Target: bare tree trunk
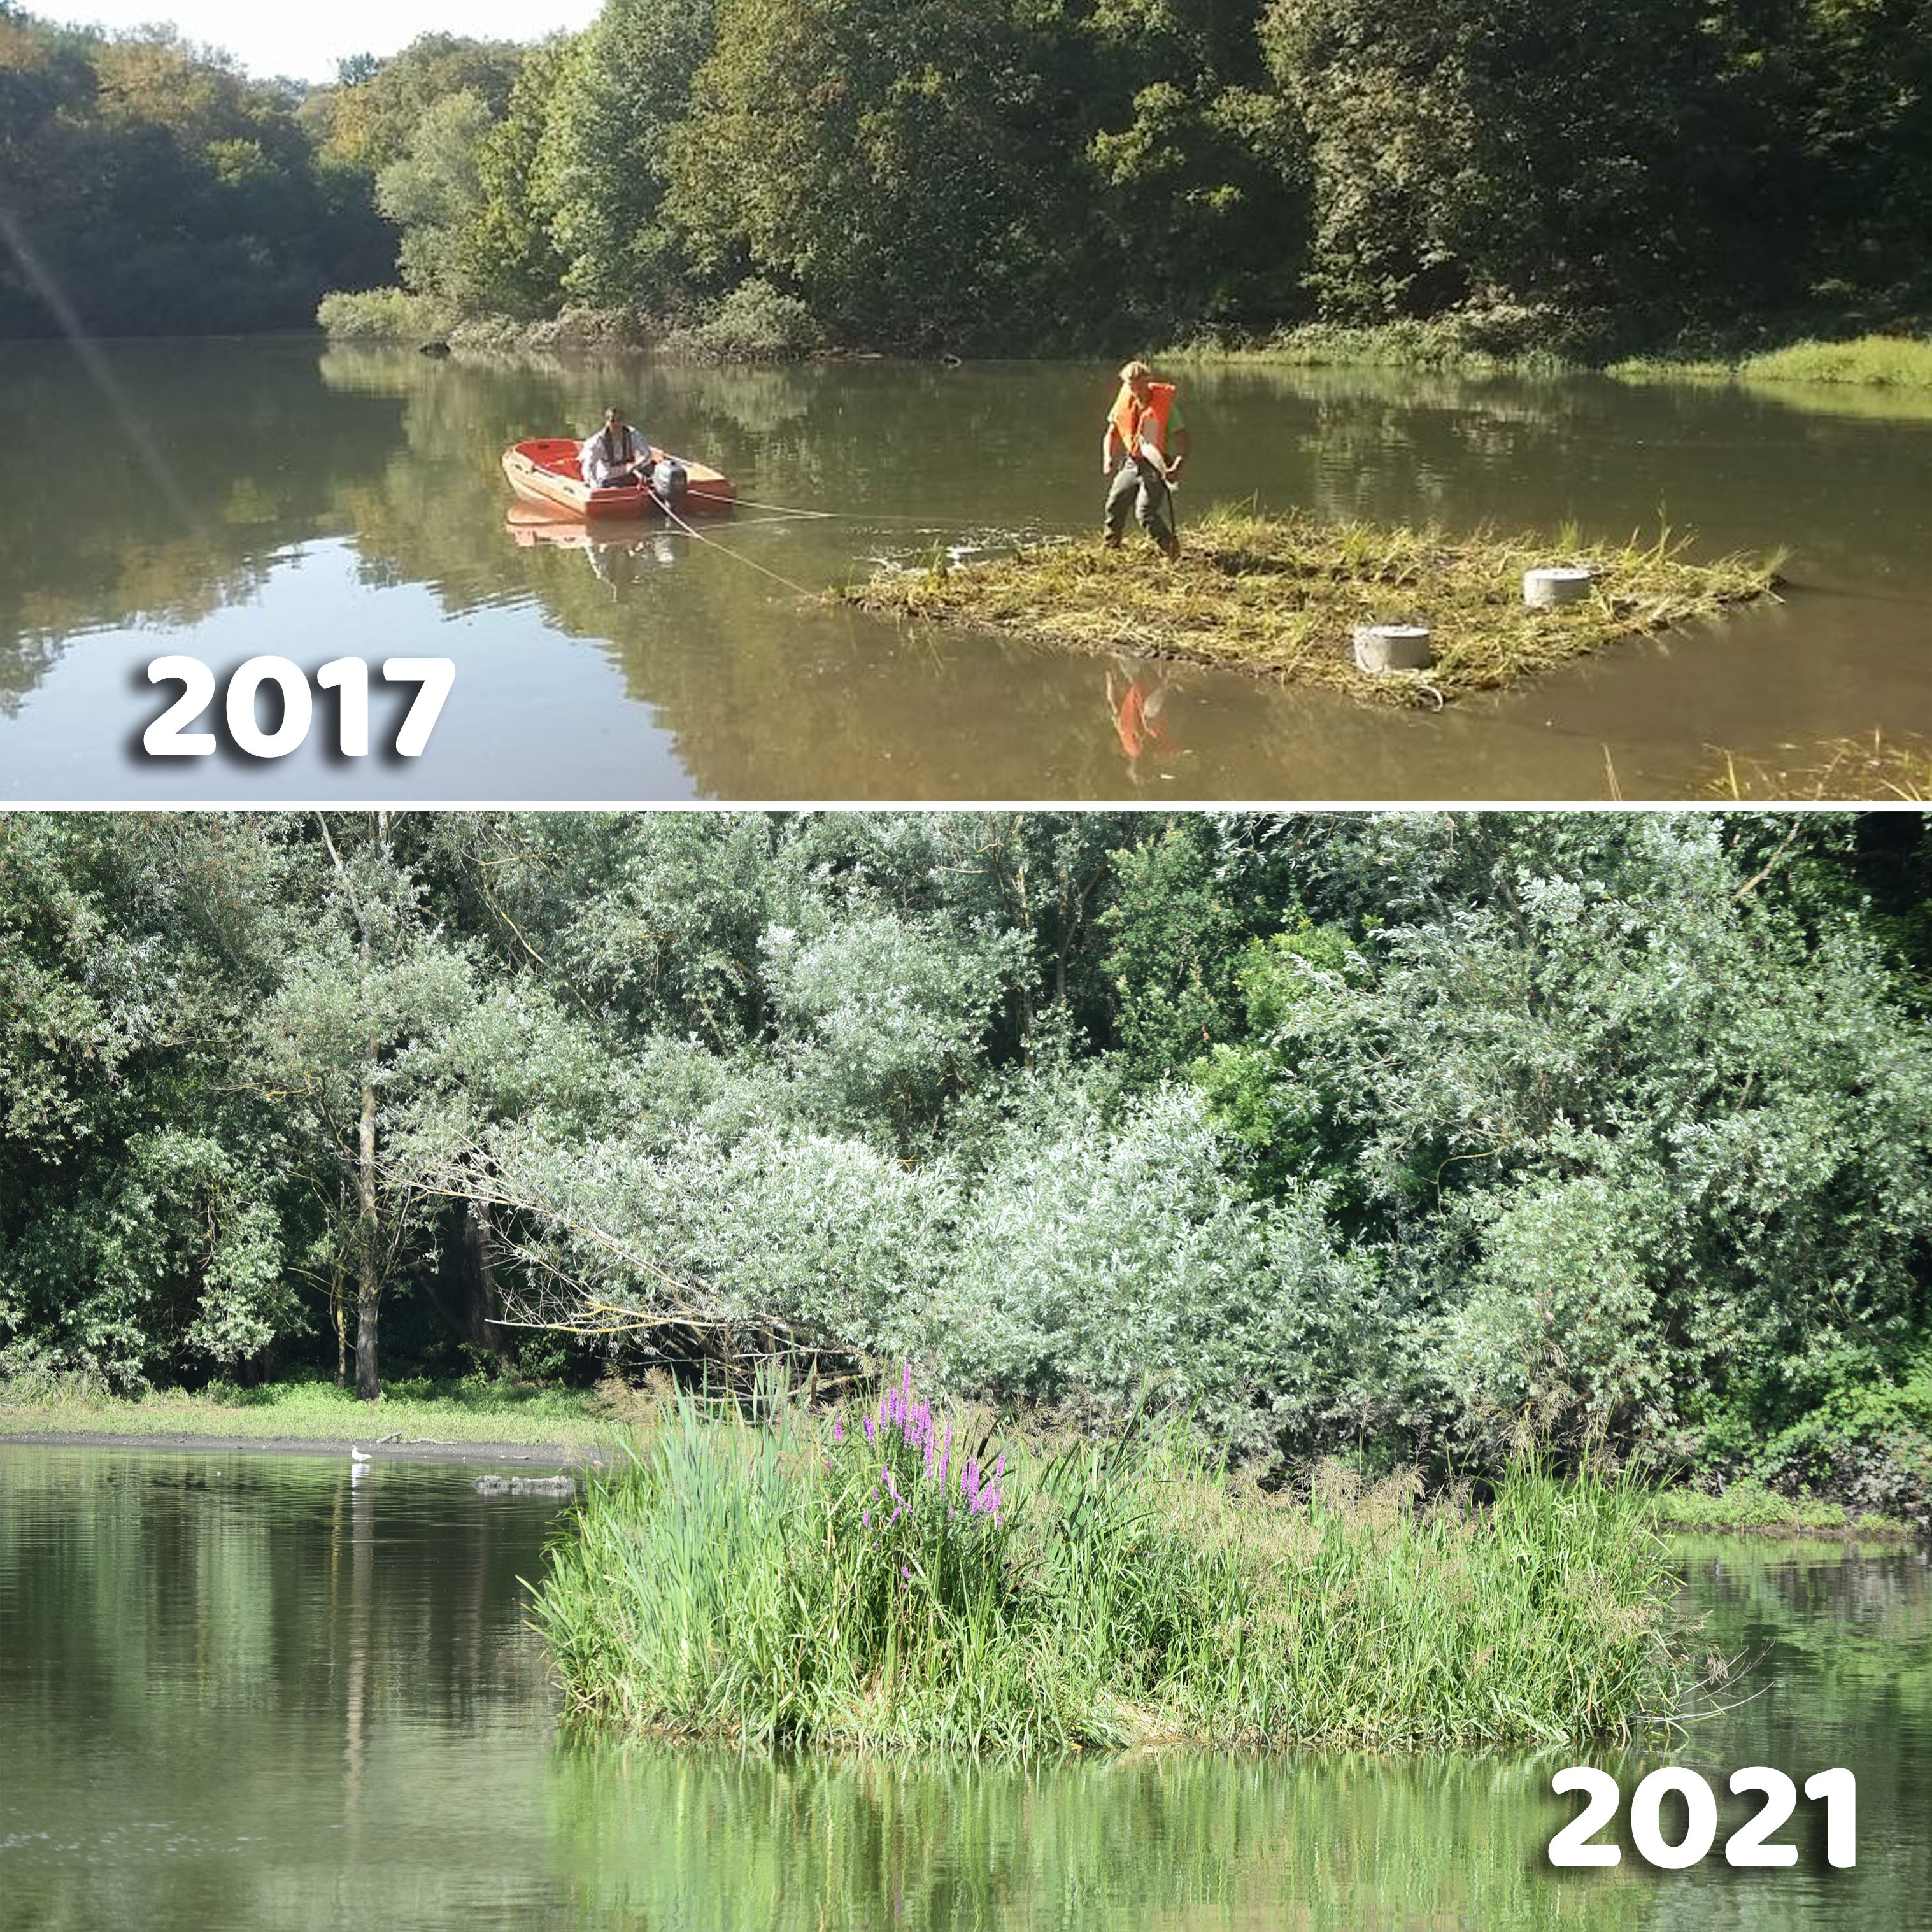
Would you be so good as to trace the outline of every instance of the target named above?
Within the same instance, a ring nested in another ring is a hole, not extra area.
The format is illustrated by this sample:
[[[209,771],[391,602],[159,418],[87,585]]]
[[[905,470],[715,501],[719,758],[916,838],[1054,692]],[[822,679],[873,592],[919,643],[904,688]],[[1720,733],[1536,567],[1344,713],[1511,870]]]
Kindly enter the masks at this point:
[[[338,1262],[332,1278],[331,1295],[331,1316],[338,1339],[338,1357],[335,1380],[338,1388],[346,1386],[349,1348],[346,1315],[346,1299],[342,1270]]]
[[[377,1252],[378,1235],[374,1170],[375,1143],[375,1094],[373,1083],[365,1080],[362,1091],[359,1132],[358,1181],[360,1212],[358,1246],[359,1275],[356,1349],[356,1393],[359,1400],[374,1401],[380,1396],[377,1352],[378,1310],[380,1277]]]

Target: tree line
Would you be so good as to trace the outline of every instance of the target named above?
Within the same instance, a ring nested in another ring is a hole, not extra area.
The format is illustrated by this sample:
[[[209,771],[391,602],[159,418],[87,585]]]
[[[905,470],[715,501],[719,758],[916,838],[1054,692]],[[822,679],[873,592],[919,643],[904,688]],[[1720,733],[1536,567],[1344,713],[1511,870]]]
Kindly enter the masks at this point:
[[[1149,1385],[1243,1456],[1289,1460],[1328,1450],[1468,1465],[1529,1431],[1564,1451],[1604,1437],[1670,1466],[1828,1484],[1864,1501],[1922,1504],[1932,1465],[1931,841],[1918,816],[1424,814],[1177,817],[1088,814],[8,816],[0,845],[0,1374],[115,1387],[330,1372],[372,1396],[392,1366],[572,1376],[658,1363],[692,1374],[914,1358],[936,1384],[1004,1402],[1124,1413]]]
[[[1918,214],[1932,189],[1932,0],[1726,0],[1690,10],[1664,0],[1453,0],[1422,9],[1340,0],[997,0],[965,12],[940,0],[610,0],[587,30],[526,47],[430,35],[389,60],[352,59],[325,88],[265,87],[164,35],[112,39],[38,24],[0,0],[0,209],[94,327],[245,326],[285,320],[325,286],[350,290],[394,280],[453,312],[545,318],[573,304],[663,323],[705,317],[722,345],[1044,351],[1297,321],[1464,315],[1495,346],[1646,344],[1769,316],[1820,315],[1874,326],[1924,316],[1932,295],[1932,247]],[[0,284],[0,328],[45,328],[50,310],[14,236]]]

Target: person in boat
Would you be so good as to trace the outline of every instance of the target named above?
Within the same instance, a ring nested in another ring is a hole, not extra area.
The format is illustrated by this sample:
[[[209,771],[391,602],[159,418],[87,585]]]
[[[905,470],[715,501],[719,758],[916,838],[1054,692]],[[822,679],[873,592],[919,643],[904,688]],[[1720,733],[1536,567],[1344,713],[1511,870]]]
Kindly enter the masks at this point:
[[[1139,524],[1170,560],[1180,556],[1172,490],[1187,458],[1190,442],[1174,385],[1156,382],[1148,364],[1136,359],[1120,370],[1120,389],[1107,419],[1103,442],[1103,472],[1109,479],[1104,517],[1104,543],[1110,549],[1120,547],[1130,506]]]
[[[661,454],[634,428],[628,424],[621,409],[614,405],[606,410],[602,428],[585,442],[580,452],[580,469],[584,482],[595,488],[644,487],[650,484]]]

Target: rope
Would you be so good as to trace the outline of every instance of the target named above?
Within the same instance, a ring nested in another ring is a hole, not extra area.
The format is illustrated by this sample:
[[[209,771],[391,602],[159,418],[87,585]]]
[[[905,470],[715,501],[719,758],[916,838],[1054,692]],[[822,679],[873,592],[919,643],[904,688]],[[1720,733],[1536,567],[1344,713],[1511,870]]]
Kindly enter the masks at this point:
[[[835,519],[846,514],[788,506],[764,502],[739,496],[734,501],[741,507],[782,512],[789,516],[825,519]]]
[[[782,575],[742,554],[723,544],[696,528],[672,508],[668,502],[654,490],[652,493],[668,518],[694,540],[707,544],[806,598],[818,602],[823,596],[822,590],[814,590]]]

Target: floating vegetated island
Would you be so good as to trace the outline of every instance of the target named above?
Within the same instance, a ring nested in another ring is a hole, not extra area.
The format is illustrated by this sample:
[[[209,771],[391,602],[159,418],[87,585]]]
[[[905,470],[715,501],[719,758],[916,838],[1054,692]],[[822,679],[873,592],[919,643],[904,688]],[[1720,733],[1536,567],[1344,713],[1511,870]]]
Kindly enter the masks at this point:
[[[1110,553],[1095,542],[1052,542],[1018,548],[1012,556],[910,568],[889,565],[840,594],[863,608],[979,625],[1070,651],[1180,659],[1252,672],[1282,682],[1336,687],[1365,698],[1435,704],[1468,693],[1504,688],[1586,652],[1718,613],[1768,594],[1778,585],[1778,559],[1736,555],[1697,564],[1668,533],[1648,545],[1586,544],[1526,536],[1500,537],[1216,510],[1185,528],[1181,560],[1168,566],[1142,542]],[[1357,662],[1356,631],[1377,626],[1426,626],[1434,660],[1424,669],[1371,672]],[[1555,565],[1588,572],[1588,594],[1561,606],[1532,607],[1524,599],[1525,573]]]
[[[826,1420],[784,1403],[758,1424],[680,1399],[622,1472],[593,1480],[572,1534],[554,1546],[536,1608],[577,1716],[632,1730],[770,1746],[1011,1754],[1153,1744],[1445,1749],[1625,1739],[1641,1718],[1681,1708],[1690,1673],[1670,1624],[1674,1582],[1644,1494],[1633,1484],[1517,1465],[1479,1502],[1465,1491],[1425,1499],[1412,1477],[1365,1486],[1332,1465],[1300,1490],[1272,1496],[1234,1480],[1176,1427],[1132,1427],[1111,1440],[1001,1447],[986,1423],[942,1416],[916,1394],[910,1371],[874,1405]]]

